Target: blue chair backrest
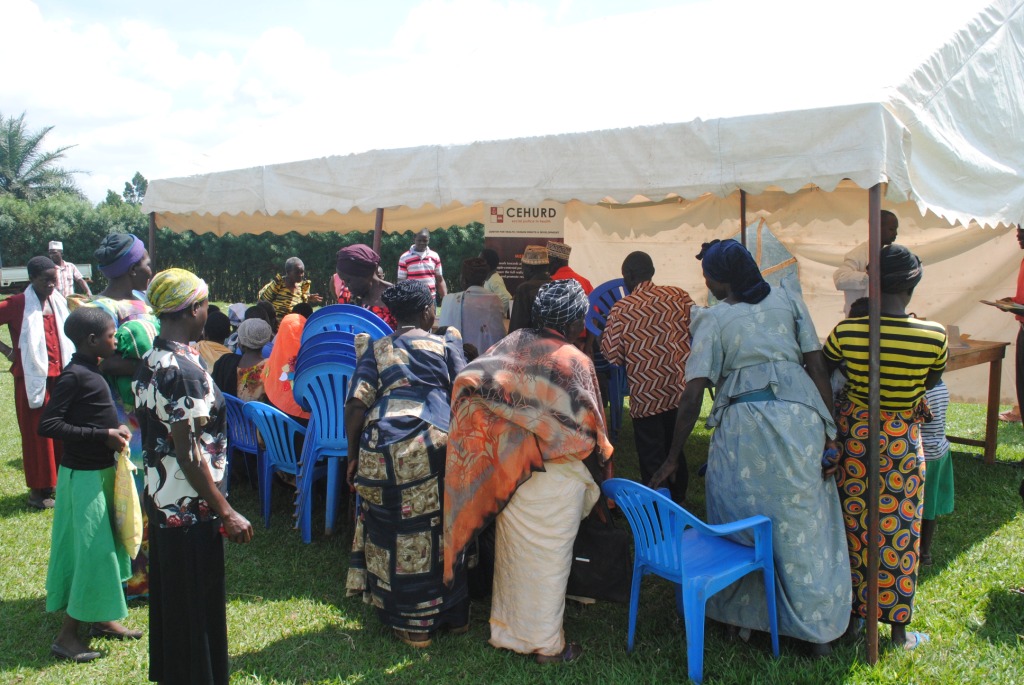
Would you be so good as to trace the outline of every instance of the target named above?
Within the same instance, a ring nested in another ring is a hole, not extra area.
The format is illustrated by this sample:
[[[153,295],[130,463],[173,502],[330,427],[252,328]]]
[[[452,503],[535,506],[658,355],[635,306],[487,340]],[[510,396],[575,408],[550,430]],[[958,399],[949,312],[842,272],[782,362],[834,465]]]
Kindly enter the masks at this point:
[[[326,342],[337,343],[346,343],[354,346],[355,342],[355,334],[347,331],[330,330],[328,331],[321,331],[310,336],[303,336],[301,340],[300,351],[304,347]]]
[[[680,542],[684,531],[691,527],[702,533],[713,534],[706,524],[674,502],[670,498],[639,483],[627,479],[613,478],[602,483],[602,490],[626,515],[634,535],[635,553],[657,572],[677,573],[686,569],[686,561],[681,553]]]
[[[331,360],[306,366],[296,372],[293,391],[296,401],[304,408],[308,408],[311,414],[309,429],[313,445],[318,453],[325,451],[335,454],[347,454],[347,439],[344,420],[344,408],[355,367],[354,363],[346,363],[335,360]]]
[[[388,324],[379,317],[368,310],[358,306],[347,304],[337,304],[321,308],[308,318],[304,327],[301,342],[305,341],[315,335],[328,331],[342,331],[352,334],[367,333],[375,340],[386,335],[390,335],[393,331]]]
[[[298,470],[298,456],[296,452],[296,436],[305,436],[307,430],[302,425],[276,408],[260,402],[246,402],[242,412],[256,427],[263,439],[264,447],[264,456],[272,462],[276,469],[295,475]]]
[[[238,449],[251,454],[256,454],[258,444],[257,440],[256,429],[253,423],[244,416],[243,410],[246,403],[231,394],[223,393],[226,408],[227,430],[229,445],[232,449]]]
[[[595,288],[589,296],[590,307],[585,318],[586,327],[593,335],[600,335],[603,331],[606,324],[608,314],[615,303],[629,293],[622,278],[606,282]]]

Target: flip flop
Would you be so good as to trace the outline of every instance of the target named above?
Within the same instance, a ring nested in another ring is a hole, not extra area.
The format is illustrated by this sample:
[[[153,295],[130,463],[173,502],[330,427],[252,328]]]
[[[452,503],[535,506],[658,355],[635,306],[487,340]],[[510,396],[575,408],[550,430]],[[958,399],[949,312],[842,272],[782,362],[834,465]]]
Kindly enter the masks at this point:
[[[1004,422],[1013,423],[1021,422],[1021,415],[1015,413],[1011,410],[1000,413],[998,416],[999,420]]]
[[[431,633],[410,631],[394,628],[393,631],[394,636],[401,642],[409,646],[419,649],[429,647],[432,643]]]
[[[909,651],[915,649],[921,645],[930,641],[930,636],[926,633],[915,631],[909,631],[906,635],[906,640],[902,646],[902,648]]]
[[[56,642],[51,644],[51,653],[56,657],[77,663],[86,663],[94,660],[102,656],[101,652],[88,650],[75,653]]]
[[[1012,588],[1008,591],[1012,594],[1023,596],[1024,596],[1024,586],[1016,588]]]
[[[126,629],[122,632],[100,628],[93,624],[88,631],[88,637],[93,638],[107,638],[119,640],[140,640],[143,636],[143,632],[139,630]]]
[[[575,642],[568,642],[562,653],[558,655],[544,655],[538,654],[535,658],[538,664],[571,663],[575,662],[582,656],[583,650],[582,646]]]

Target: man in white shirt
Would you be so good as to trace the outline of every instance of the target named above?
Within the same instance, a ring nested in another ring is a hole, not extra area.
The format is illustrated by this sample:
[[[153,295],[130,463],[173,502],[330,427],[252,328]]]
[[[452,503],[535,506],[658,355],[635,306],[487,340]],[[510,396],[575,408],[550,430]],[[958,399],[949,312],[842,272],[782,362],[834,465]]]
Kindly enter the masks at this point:
[[[56,264],[57,274],[57,291],[66,298],[75,293],[77,287],[86,297],[92,298],[91,291],[83,276],[73,263],[67,262],[63,259],[63,245],[61,241],[50,241],[48,245],[48,257]]]
[[[836,288],[844,292],[845,296],[844,312],[848,314],[852,303],[868,294],[868,262],[869,242],[865,241],[854,248],[846,254],[843,264],[835,270],[833,277]],[[881,229],[882,247],[892,244],[896,240],[898,229],[898,220],[895,214],[887,210],[881,210]]]

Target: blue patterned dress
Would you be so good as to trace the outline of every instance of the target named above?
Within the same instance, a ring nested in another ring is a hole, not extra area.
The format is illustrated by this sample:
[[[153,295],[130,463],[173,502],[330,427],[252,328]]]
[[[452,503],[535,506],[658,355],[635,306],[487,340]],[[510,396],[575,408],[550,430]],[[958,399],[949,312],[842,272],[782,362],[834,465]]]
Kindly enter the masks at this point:
[[[356,336],[358,363],[351,382],[350,399],[360,399],[368,408],[360,441],[356,489],[361,499],[346,586],[349,595],[361,595],[366,602],[376,607],[381,621],[396,629],[431,633],[446,625],[456,628],[468,623],[469,598],[464,574],[460,573],[449,588],[443,583],[443,496],[452,382],[465,365],[460,333],[450,327],[444,338],[434,335],[387,337],[371,342],[366,334]]]
[[[713,524],[730,522],[760,513],[772,519],[779,629],[782,634],[814,643],[826,643],[839,637],[847,627],[851,609],[850,571],[839,499],[834,479],[822,480],[821,459],[826,436],[835,436],[836,426],[814,383],[803,368],[803,354],[821,349],[806,305],[783,287],[773,287],[771,293],[758,304],[722,304],[694,311],[692,352],[686,366],[686,379],[707,378],[718,388],[707,425],[714,429],[709,450],[706,483],[707,519]],[[762,575],[752,573],[708,600],[707,616],[732,625],[765,631],[769,630]],[[736,400],[744,394],[759,393],[757,401]],[[752,545],[749,536],[739,541]]]

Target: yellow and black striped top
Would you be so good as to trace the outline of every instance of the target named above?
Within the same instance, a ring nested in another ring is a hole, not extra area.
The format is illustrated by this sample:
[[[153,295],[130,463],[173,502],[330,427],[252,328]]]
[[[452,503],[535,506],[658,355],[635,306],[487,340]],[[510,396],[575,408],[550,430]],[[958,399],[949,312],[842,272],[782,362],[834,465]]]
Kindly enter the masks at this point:
[[[906,316],[883,316],[881,320],[880,351],[880,408],[884,411],[903,411],[913,408],[925,392],[925,381],[929,372],[944,370],[947,361],[948,351],[945,329],[941,324]],[[842,320],[829,335],[823,350],[825,357],[835,362],[845,361],[847,365],[847,392],[849,399],[862,406],[868,405],[869,347],[868,317]]]
[[[291,312],[293,307],[300,302],[307,302],[311,288],[311,281],[305,280],[298,284],[296,289],[289,288],[284,281],[284,277],[278,274],[274,280],[264,286],[258,293],[258,299],[270,302],[275,310],[278,322]]]

